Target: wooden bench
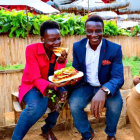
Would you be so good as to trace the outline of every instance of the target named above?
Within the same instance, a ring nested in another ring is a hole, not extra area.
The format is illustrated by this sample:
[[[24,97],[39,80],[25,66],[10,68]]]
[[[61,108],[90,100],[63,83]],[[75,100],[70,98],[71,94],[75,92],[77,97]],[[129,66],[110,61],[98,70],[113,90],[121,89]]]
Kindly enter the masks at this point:
[[[11,93],[12,97],[12,101],[14,113],[14,118],[15,116],[14,121],[15,119],[15,124],[16,124],[19,118],[20,114],[25,107],[25,104],[22,102],[20,105],[18,99],[18,94],[20,93],[16,92],[12,92],[14,93]],[[50,113],[51,111],[48,107],[45,113],[46,114]]]
[[[25,107],[25,105],[22,101],[21,104],[19,104],[18,97],[19,92],[18,94],[18,92],[14,92],[10,94],[12,95],[12,101],[14,113],[14,118],[15,124],[16,124],[19,118],[20,114]],[[91,118],[92,119],[96,119],[91,115],[90,106],[91,108],[91,103],[89,103],[84,110],[87,114],[89,119]],[[47,110],[45,113],[45,115],[51,112],[51,111],[48,107]],[[102,117],[105,117],[105,107],[104,110],[102,114]]]

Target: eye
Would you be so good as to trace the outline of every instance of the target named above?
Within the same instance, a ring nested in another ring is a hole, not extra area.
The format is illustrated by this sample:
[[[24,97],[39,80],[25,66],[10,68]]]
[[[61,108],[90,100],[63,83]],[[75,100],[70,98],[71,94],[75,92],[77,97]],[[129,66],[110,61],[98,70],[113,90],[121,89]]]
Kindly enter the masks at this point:
[[[86,31],[87,33],[92,34],[94,32],[92,31],[88,30],[90,31]]]
[[[61,40],[60,36],[57,40]]]
[[[102,30],[97,30],[94,32],[98,33],[102,33]]]
[[[58,39],[55,38],[53,38],[48,41],[53,42],[54,42]]]

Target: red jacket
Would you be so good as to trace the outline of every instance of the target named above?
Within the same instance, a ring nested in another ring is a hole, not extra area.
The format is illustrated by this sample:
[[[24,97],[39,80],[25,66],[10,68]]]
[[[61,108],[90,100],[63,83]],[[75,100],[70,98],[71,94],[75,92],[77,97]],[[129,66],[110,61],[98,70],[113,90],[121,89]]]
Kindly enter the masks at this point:
[[[32,44],[28,46],[27,45],[26,52],[26,63],[25,68],[23,73],[21,85],[19,87],[19,102],[21,102],[25,94],[34,87],[35,87],[40,90],[40,91],[43,95],[47,94],[45,92],[45,90],[50,83],[48,80],[49,64],[50,63],[54,63],[55,61],[55,57],[57,57],[53,54],[50,61],[49,60],[45,52],[45,50],[42,43],[35,43],[37,44]],[[54,70],[55,68],[55,70],[59,69],[64,68],[66,64],[66,61],[64,64],[60,64],[56,62]]]

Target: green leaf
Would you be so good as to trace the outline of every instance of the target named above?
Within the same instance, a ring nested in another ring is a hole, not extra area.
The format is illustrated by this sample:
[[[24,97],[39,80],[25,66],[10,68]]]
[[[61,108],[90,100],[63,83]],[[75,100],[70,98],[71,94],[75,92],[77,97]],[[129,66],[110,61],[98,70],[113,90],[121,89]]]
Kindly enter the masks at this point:
[[[20,37],[22,35],[22,31],[23,32],[25,31],[22,29],[17,29],[16,32],[16,37]]]
[[[16,31],[17,27],[12,27],[10,33],[9,32],[9,37],[13,37],[13,33]]]
[[[11,24],[9,23],[7,23],[3,25],[2,30],[4,32],[8,32],[11,27]]]

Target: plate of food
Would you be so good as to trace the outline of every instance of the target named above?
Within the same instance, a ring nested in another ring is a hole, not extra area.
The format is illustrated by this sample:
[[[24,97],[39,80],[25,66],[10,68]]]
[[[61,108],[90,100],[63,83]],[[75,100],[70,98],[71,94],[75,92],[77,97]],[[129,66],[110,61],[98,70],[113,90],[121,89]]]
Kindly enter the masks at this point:
[[[50,75],[48,79],[52,82],[55,83],[60,83],[68,81],[74,79],[82,77],[84,75],[83,72],[79,71],[77,71],[74,67],[70,66],[71,67],[68,67],[58,70],[53,73],[55,74],[51,76]]]
[[[53,51],[54,52],[56,56],[61,56],[62,51],[64,51],[64,49],[67,53],[68,49],[69,48],[60,47],[56,47],[58,48],[54,48]]]

